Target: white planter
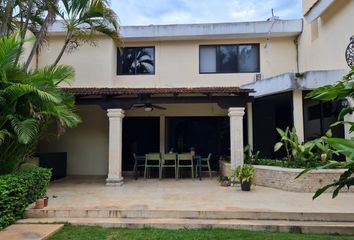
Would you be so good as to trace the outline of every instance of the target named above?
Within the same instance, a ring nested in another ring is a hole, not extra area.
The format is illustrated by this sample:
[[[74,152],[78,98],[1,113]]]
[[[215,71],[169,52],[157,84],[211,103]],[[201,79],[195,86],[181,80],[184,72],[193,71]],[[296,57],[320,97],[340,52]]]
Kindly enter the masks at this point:
[[[224,160],[219,160],[219,170],[221,175],[224,176],[230,176],[234,173],[233,172],[231,169],[231,163]]]

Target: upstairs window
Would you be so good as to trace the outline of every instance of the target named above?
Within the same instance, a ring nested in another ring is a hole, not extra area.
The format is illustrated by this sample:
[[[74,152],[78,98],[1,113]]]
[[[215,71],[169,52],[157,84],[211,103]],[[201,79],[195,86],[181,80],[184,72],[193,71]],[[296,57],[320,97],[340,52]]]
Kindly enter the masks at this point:
[[[206,45],[200,46],[200,65],[199,69],[200,73],[247,73],[260,72],[259,48],[259,44],[240,44],[236,45]]]
[[[155,74],[155,47],[125,47],[122,51],[118,51],[117,66],[117,75],[129,75],[150,74]]]

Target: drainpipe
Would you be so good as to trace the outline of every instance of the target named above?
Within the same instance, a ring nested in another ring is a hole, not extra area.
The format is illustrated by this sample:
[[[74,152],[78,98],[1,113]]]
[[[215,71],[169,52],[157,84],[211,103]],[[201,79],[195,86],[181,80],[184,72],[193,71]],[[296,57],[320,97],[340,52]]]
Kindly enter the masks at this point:
[[[296,47],[296,72],[298,73],[300,72],[299,67],[299,41],[300,35],[299,35],[295,38],[294,43]]]

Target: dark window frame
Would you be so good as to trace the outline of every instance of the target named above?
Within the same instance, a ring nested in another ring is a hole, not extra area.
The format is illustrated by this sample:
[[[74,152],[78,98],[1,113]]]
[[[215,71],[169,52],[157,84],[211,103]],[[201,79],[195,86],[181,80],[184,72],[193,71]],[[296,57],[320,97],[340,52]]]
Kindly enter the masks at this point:
[[[155,46],[136,46],[132,47],[128,47],[122,48],[121,52],[117,47],[117,54],[116,71],[116,75],[123,76],[127,76],[146,75],[155,75],[156,71],[156,54]],[[123,70],[120,74],[119,68],[122,67],[121,60],[121,58],[124,53],[124,49],[140,49],[143,48],[152,48],[153,52],[153,72],[151,73],[136,73],[136,71],[132,74],[127,73],[123,73]]]
[[[260,62],[260,44],[258,43],[243,43],[241,44],[215,44],[199,45],[199,74],[228,74],[233,73],[231,74],[238,73],[258,73],[261,71]],[[257,67],[257,71],[239,71],[238,55],[239,53],[239,46],[256,46],[258,49]],[[220,69],[220,54],[219,54],[221,46],[236,46],[237,50],[237,62],[236,71],[228,72],[222,72],[218,69]],[[215,47],[216,49],[216,71],[214,72],[202,72],[201,69],[201,48],[203,47]]]

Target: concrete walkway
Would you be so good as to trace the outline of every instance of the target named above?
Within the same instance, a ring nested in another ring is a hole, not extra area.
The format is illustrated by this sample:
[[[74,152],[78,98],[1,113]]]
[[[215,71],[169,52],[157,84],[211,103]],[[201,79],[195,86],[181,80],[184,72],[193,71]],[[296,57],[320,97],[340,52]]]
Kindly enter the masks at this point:
[[[200,211],[235,211],[290,212],[354,213],[354,193],[344,193],[339,195],[336,199],[332,199],[330,193],[327,193],[315,200],[312,200],[313,193],[300,193],[290,192],[257,186],[254,186],[251,192],[243,192],[237,187],[220,187],[216,178],[213,179],[205,178],[201,181],[197,180],[185,179],[176,181],[173,179],[164,179],[160,181],[155,179],[151,179],[145,181],[141,179],[137,180],[126,179],[124,185],[120,187],[108,187],[104,185],[104,178],[94,177],[87,178],[69,177],[52,183],[48,193],[49,199],[49,206],[44,210],[90,210],[99,209],[142,210],[172,210],[181,211],[185,210]]]
[[[53,235],[61,229],[64,225],[62,224],[15,224],[8,227],[4,230],[0,232],[0,239],[3,240],[42,240],[47,239],[51,236]]]

